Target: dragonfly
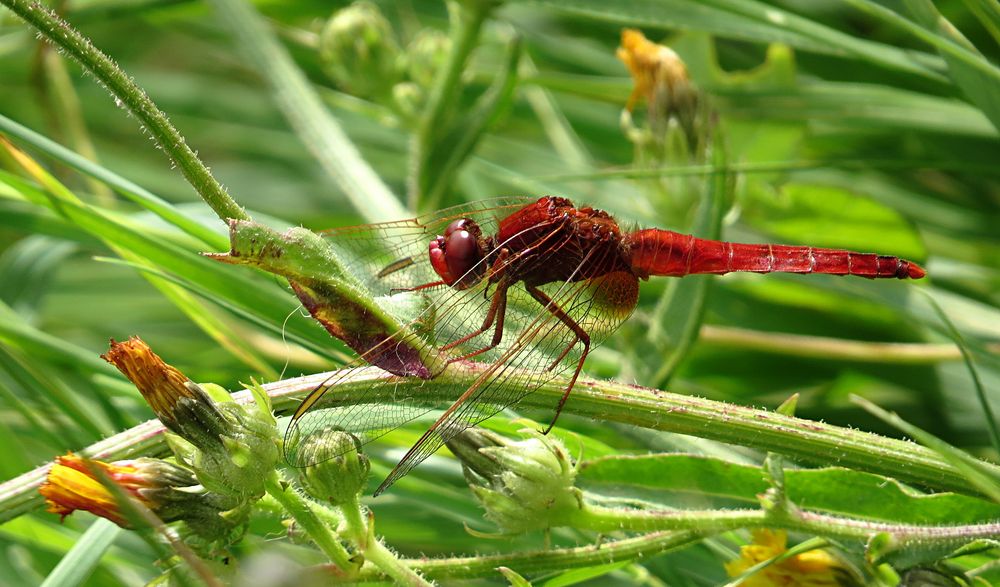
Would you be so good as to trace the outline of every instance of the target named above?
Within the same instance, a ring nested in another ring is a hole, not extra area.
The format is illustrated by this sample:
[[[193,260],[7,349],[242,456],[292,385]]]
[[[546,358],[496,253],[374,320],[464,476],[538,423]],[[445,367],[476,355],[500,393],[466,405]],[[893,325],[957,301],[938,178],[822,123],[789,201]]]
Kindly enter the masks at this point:
[[[412,308],[399,314],[403,329],[356,350],[360,357],[312,391],[293,414],[286,435],[285,460],[299,468],[339,455],[300,449],[338,430],[352,433],[362,445],[434,410],[444,410],[374,492],[380,494],[459,433],[512,406],[557,376],[568,374],[562,394],[553,402],[554,417],[544,432],[552,429],[581,373],[588,354],[629,318],[638,303],[640,282],[654,276],[681,277],[694,274],[759,273],[814,273],[869,278],[920,279],[926,272],[917,264],[894,256],[806,246],[737,243],[705,239],[664,229],[624,230],[609,213],[557,197],[513,198],[465,204],[408,220],[333,229],[324,233],[327,242],[367,294],[387,308]],[[415,332],[447,364],[472,360],[484,365],[475,379],[449,407],[428,403],[418,391],[401,392],[399,383],[407,378],[432,379],[440,374],[425,367],[408,349]],[[371,363],[394,375],[372,381],[347,404],[319,400]]]

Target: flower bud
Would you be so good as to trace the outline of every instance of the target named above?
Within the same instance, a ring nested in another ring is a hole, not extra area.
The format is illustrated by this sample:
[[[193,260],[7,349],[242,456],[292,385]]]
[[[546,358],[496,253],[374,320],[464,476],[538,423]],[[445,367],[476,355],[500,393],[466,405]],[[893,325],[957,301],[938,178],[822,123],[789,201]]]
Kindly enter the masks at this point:
[[[366,1],[360,1],[338,11],[329,19],[320,36],[319,55],[325,72],[336,83],[357,96],[377,98],[387,96],[393,85],[400,80],[400,50],[390,24],[381,13],[376,5]]]
[[[437,74],[443,67],[451,50],[452,43],[448,35],[436,29],[424,29],[417,34],[407,48],[407,72],[410,80],[425,89],[430,89]]]
[[[300,477],[303,487],[309,494],[318,499],[328,501],[334,505],[342,505],[356,498],[364,488],[368,478],[370,464],[368,458],[360,452],[360,444],[356,437],[346,432],[337,430],[331,428],[304,440],[299,450],[305,462],[315,463],[300,470]]]
[[[508,533],[519,533],[566,524],[583,508],[580,491],[574,487],[576,471],[564,447],[558,440],[529,430],[531,436],[523,441],[513,442],[494,434],[477,429],[470,429],[448,442],[449,449],[462,461],[473,492],[486,510],[486,516]]]
[[[175,368],[165,363],[140,339],[133,337],[123,343],[111,342],[111,349],[101,357],[113,364],[135,384],[163,424],[178,437],[171,440],[179,459],[193,469],[202,485],[217,493],[244,498],[256,498],[264,494],[264,479],[273,469],[279,457],[276,431],[270,414],[261,413],[262,407],[246,408],[231,402],[215,403],[201,386],[191,381]]]
[[[651,42],[640,31],[633,29],[623,29],[621,44],[616,54],[633,76],[634,88],[625,106],[626,112],[631,113],[638,100],[643,99],[647,102],[647,122],[651,139],[658,144],[665,143],[671,123],[677,123],[683,131],[690,149],[694,150],[698,143],[697,131],[700,97],[699,91],[689,78],[686,66],[677,54],[669,47]]]
[[[392,93],[393,103],[395,107],[406,119],[415,120],[418,116],[426,96],[424,90],[418,85],[412,82],[402,82],[393,86]]]

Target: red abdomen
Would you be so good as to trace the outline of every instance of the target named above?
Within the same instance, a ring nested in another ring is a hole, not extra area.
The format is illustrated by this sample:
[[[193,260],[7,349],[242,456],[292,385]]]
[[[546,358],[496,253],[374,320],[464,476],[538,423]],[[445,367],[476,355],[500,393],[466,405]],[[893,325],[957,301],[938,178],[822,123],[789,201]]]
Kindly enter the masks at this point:
[[[690,274],[723,274],[737,271],[763,273],[778,272],[853,275],[869,278],[920,279],[927,273],[916,264],[897,257],[825,248],[761,244],[744,244],[702,239],[666,230],[649,229],[635,232],[625,237],[632,269],[638,276],[682,276]]]

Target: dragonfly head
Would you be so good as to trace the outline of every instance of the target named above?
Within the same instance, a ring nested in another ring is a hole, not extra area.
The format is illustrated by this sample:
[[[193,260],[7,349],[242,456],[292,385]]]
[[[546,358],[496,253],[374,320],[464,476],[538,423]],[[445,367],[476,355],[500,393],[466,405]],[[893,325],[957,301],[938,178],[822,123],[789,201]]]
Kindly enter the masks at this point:
[[[432,267],[445,283],[458,289],[465,289],[478,283],[485,271],[485,264],[481,262],[485,259],[485,246],[480,227],[472,220],[463,218],[450,223],[443,233],[429,243],[429,256]]]

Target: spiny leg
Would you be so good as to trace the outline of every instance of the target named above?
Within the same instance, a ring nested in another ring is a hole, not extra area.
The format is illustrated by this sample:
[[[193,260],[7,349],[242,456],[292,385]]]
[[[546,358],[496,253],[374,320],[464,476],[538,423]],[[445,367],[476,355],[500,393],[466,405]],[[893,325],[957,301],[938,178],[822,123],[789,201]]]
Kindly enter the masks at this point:
[[[570,394],[581,371],[586,358],[589,353],[591,340],[590,335],[543,292],[535,286],[526,286],[526,289],[532,297],[542,305],[574,333],[575,337],[552,364],[547,368],[550,370],[561,361],[578,341],[582,342],[584,347],[573,374],[557,406],[555,415],[552,421],[542,434],[547,434],[554,426]]]
[[[507,291],[508,287],[506,279],[502,279],[497,285],[492,298],[491,304],[486,317],[481,327],[467,335],[442,347],[442,351],[450,349],[466,342],[487,331],[495,322],[494,334],[490,344],[462,356],[450,359],[449,362],[465,360],[486,352],[498,346],[502,340],[507,301]]]
[[[389,291],[389,295],[395,295],[401,293],[408,293],[420,291],[427,289],[430,289],[447,285],[445,281],[439,280],[440,281],[431,282],[408,288],[391,288]]]

